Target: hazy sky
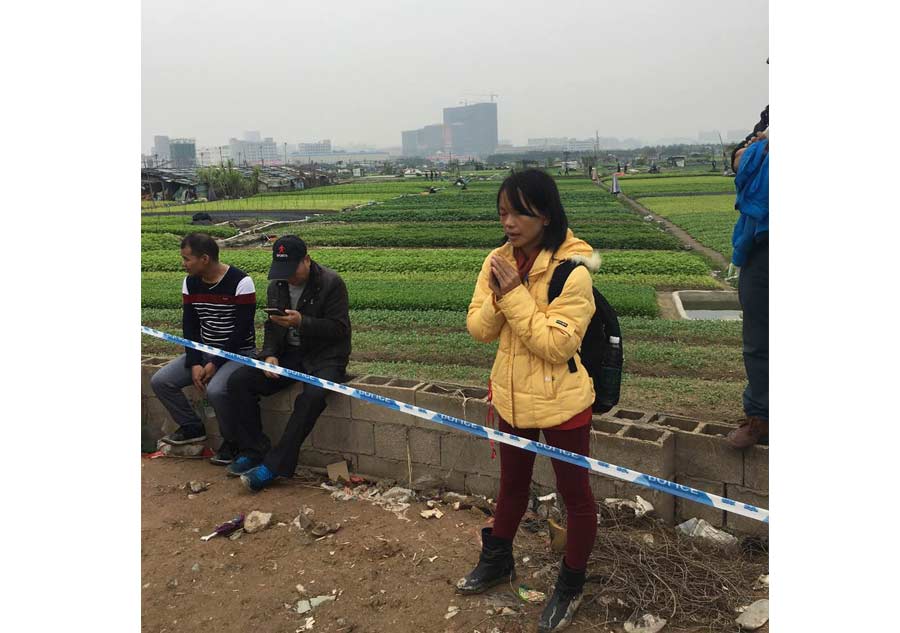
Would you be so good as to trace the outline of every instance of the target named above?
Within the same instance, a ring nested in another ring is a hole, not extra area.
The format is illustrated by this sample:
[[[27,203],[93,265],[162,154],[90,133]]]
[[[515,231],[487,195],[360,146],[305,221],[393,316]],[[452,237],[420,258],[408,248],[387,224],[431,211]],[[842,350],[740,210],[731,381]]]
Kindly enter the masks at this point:
[[[768,100],[768,5],[766,1],[645,0],[641,2],[520,0],[504,2],[458,0],[450,3],[397,0],[318,2],[268,0],[252,3],[229,0],[143,0],[142,11],[142,148],[151,148],[153,134],[195,137],[199,145],[220,145],[250,129],[288,144],[330,138],[335,144],[359,142],[399,147],[400,131],[442,121],[442,107],[489,99],[487,93],[498,93],[499,137],[523,145],[528,137],[555,136],[591,137],[595,135],[649,139],[680,136],[695,138],[699,130],[751,128]]]

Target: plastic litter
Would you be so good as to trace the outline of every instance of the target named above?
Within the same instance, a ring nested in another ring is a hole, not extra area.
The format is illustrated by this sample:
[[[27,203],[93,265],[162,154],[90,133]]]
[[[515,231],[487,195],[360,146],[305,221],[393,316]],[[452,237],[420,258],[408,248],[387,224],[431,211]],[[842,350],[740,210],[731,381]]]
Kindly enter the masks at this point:
[[[699,538],[713,544],[721,546],[734,546],[738,544],[738,539],[732,535],[716,528],[703,519],[692,518],[676,526],[676,530],[682,534],[692,538]]]
[[[617,511],[621,511],[625,509],[633,511],[635,517],[640,518],[653,512],[654,508],[652,504],[641,497],[637,495],[634,501],[618,498],[608,498],[604,499],[605,505]]]
[[[657,616],[649,614],[645,614],[640,618],[636,620],[629,620],[624,623],[624,630],[628,633],[657,633],[665,627],[667,620]]]
[[[543,592],[529,588],[525,585],[520,585],[517,590],[517,596],[525,602],[531,604],[538,604],[543,603],[546,599],[546,594]]]
[[[200,541],[208,541],[212,538],[218,536],[226,536],[230,534],[243,526],[244,522],[244,515],[240,514],[235,518],[216,527],[214,531],[211,534],[201,537]]]

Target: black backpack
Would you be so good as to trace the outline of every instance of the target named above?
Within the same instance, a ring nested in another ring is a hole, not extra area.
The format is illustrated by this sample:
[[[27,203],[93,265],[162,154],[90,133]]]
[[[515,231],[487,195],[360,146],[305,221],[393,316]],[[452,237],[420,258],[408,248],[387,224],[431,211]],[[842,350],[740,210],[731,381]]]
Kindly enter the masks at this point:
[[[616,312],[609,303],[597,289],[593,288],[596,310],[584,335],[581,347],[578,351],[582,363],[594,382],[595,399],[591,409],[596,413],[605,413],[618,403],[620,394],[623,354],[621,332]],[[551,302],[559,296],[570,274],[579,263],[568,260],[560,264],[553,273],[548,289],[548,301]],[[573,358],[567,362],[571,373],[577,373],[577,367]]]

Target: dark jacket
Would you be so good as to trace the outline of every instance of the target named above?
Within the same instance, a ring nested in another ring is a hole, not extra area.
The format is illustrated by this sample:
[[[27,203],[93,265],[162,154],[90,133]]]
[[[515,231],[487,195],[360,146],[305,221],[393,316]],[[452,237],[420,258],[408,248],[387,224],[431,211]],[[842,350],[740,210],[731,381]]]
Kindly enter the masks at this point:
[[[337,272],[311,261],[310,275],[303,292],[296,306],[289,306],[290,298],[287,282],[274,280],[269,283],[267,291],[267,307],[295,309],[303,315],[299,330],[304,367],[307,373],[314,373],[326,367],[346,368],[351,352],[351,331],[348,294],[345,283]],[[288,328],[282,327],[267,319],[264,325],[264,338],[263,347],[258,357],[263,360],[269,356],[281,357],[288,347]]]

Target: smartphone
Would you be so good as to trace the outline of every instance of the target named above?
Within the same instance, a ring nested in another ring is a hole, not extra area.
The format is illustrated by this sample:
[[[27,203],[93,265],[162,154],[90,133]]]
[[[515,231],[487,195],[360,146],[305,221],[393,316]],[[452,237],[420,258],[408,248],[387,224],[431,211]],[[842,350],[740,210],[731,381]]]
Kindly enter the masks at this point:
[[[267,308],[263,308],[264,312],[271,316],[287,316],[286,312],[279,308]]]

